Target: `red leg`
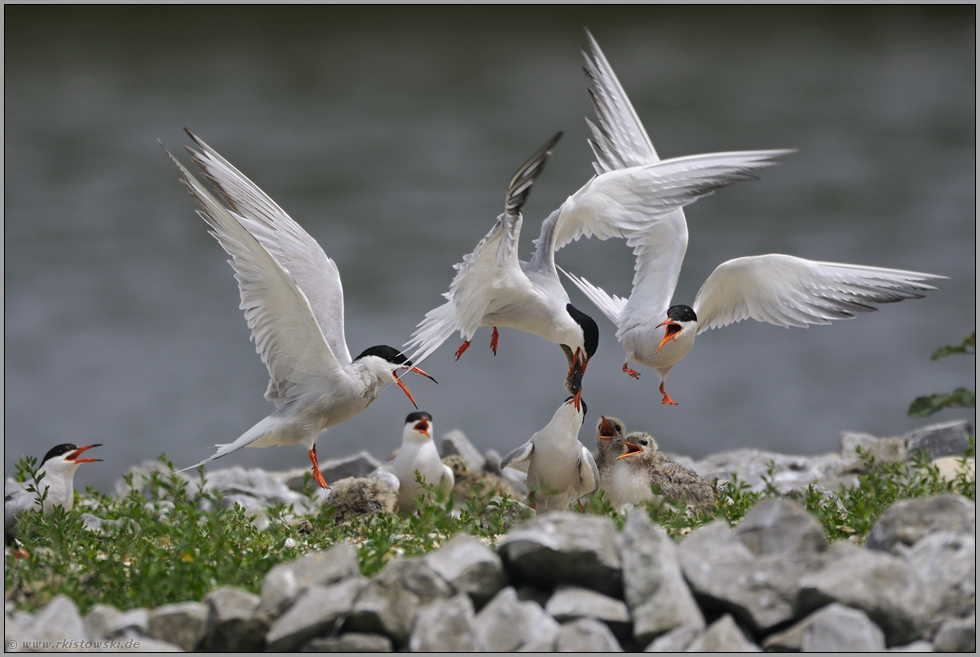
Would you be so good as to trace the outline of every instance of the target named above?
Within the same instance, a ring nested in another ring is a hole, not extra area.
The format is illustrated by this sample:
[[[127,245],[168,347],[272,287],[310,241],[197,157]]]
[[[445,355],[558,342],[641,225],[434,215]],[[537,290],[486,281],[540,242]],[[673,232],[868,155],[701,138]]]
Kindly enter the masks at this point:
[[[467,350],[470,345],[470,341],[467,340],[459,347],[455,354],[457,361],[463,353]]]
[[[623,372],[628,374],[635,379],[639,379],[640,374],[631,368],[628,367],[628,363],[624,363],[623,368]],[[661,390],[662,392],[662,385]]]
[[[329,487],[325,481],[319,468],[316,453],[316,445],[315,442],[308,454],[313,464],[313,478],[322,488],[329,489]]]
[[[493,331],[491,339],[491,347],[493,351],[494,357],[496,354],[498,343],[499,336],[498,332],[497,327],[493,327]]]
[[[662,404],[665,405],[669,404],[677,406],[677,403],[665,392],[664,387],[664,383],[662,382],[659,389],[663,396]]]

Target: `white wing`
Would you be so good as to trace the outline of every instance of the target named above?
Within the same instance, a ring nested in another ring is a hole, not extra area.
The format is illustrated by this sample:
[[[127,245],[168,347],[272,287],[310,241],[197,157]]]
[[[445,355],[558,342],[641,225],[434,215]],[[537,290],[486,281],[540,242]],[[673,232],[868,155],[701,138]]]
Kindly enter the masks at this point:
[[[563,205],[544,222],[531,264],[532,268],[554,268],[554,251],[584,236],[605,239],[612,237],[628,237],[630,233],[648,228],[674,210],[690,204],[717,189],[743,181],[757,179],[751,173],[775,166],[775,158],[794,152],[790,150],[766,150],[703,154],[669,159],[652,164],[607,172],[595,177],[565,201]]]
[[[581,446],[578,462],[579,477],[581,485],[578,491],[580,495],[596,491],[600,480],[598,470],[592,454],[586,447]]]
[[[184,182],[202,209],[198,213],[213,229],[211,233],[231,257],[230,261],[239,284],[242,308],[260,356],[273,379],[265,396],[278,404],[302,391],[308,384],[320,379],[338,379],[346,375],[322,333],[307,297],[286,270],[245,227],[256,224],[228,210],[212,195],[167,151],[168,155],[184,176]]]
[[[583,50],[584,68],[587,80],[587,88],[599,121],[598,127],[590,119],[586,120],[594,136],[590,143],[596,158],[594,166],[598,174],[658,162],[659,158],[642,124],[616,76],[591,33],[585,30],[592,52],[592,57]]]
[[[351,358],[346,344],[344,330],[344,303],[342,286],[338,268],[314,239],[257,186],[221,156],[196,136],[188,131],[189,135],[203,151],[199,152],[188,149],[195,162],[233,210],[237,218],[287,272],[306,297],[315,318],[334,355],[342,365],[351,364]]]
[[[504,212],[487,235],[479,242],[473,252],[465,256],[463,262],[453,266],[458,271],[445,295],[449,302],[428,312],[406,345],[417,348],[409,357],[416,366],[430,355],[458,329],[464,340],[470,340],[479,327],[485,314],[495,312],[494,300],[502,289],[533,288],[520,266],[517,249],[522,221],[521,210],[537,177],[541,172],[553,148],[562,135],[560,131],[525,163],[513,176],[508,186]]]
[[[938,289],[926,282],[946,277],[908,271],[815,261],[779,254],[759,256],[738,258],[721,264],[706,280],[696,297],[693,308],[698,318],[698,333],[749,318],[785,327],[794,326],[805,327],[809,324],[829,324],[832,320],[853,318],[856,313],[876,310],[870,303],[887,303],[922,297],[922,292]]]
[[[595,167],[598,173],[660,161],[658,156],[637,114],[612,69],[591,33],[586,30],[592,54],[583,52],[588,89],[599,122],[598,126],[587,120],[594,136],[590,143],[596,156]],[[630,297],[613,321],[620,327],[616,337],[621,337],[629,328],[661,316],[666,312],[677,283],[688,243],[687,225],[683,210],[678,209],[642,231],[629,235],[627,240],[636,258],[635,273]],[[587,280],[577,286],[609,317],[603,306],[610,307],[609,301],[614,299],[595,286],[593,292],[586,291]],[[622,312],[623,322],[618,321]]]
[[[501,460],[500,468],[510,467],[519,471],[526,473],[530,464],[532,454],[534,449],[533,438],[532,440],[520,446],[509,453]]]

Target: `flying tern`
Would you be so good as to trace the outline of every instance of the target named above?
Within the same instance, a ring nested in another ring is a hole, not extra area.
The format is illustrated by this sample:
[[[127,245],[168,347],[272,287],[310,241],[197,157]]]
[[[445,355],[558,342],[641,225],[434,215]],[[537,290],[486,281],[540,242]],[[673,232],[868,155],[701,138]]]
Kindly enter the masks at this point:
[[[200,151],[186,148],[197,166],[216,188],[228,207],[215,198],[168,150],[167,154],[183,174],[183,181],[200,208],[198,214],[212,227],[211,233],[229,255],[239,286],[242,307],[259,355],[271,377],[265,396],[277,409],[230,444],[219,444],[215,454],[186,470],[192,469],[245,447],[263,447],[301,443],[307,447],[315,481],[327,489],[316,458],[316,440],[321,432],[362,412],[377,398],[386,382],[394,381],[416,405],[413,396],[393,372],[400,368],[433,378],[417,367],[398,350],[388,345],[371,346],[352,360],[345,341],[343,292],[338,268],[317,243],[265,193],[205,143],[188,131]]]
[[[459,358],[480,326],[492,326],[491,348],[496,355],[499,327],[509,327],[537,335],[561,346],[569,363],[567,386],[579,404],[581,376],[598,345],[598,327],[593,319],[573,306],[558,278],[554,257],[556,250],[584,236],[605,239],[625,236],[626,231],[639,229],[719,188],[755,178],[749,173],[775,165],[774,159],[791,151],[778,150],[717,153],[683,157],[600,172],[569,198],[543,222],[534,254],[528,262],[518,260],[518,243],[523,220],[521,210],[535,181],[562,133],[556,134],[519,169],[508,185],[504,212],[473,252],[455,266],[457,272],[445,296],[448,302],[428,312],[406,345],[415,348],[410,357],[419,364],[458,330],[464,342],[455,354]]]
[[[501,468],[511,467],[527,473],[528,503],[539,511],[568,510],[572,502],[584,495],[597,489],[599,478],[597,467],[592,455],[586,447],[579,442],[577,437],[587,411],[586,402],[574,403],[574,397],[569,397],[555,412],[550,422],[542,429],[534,434],[529,441],[506,455],[501,462]]]
[[[617,328],[616,337],[623,343],[627,358],[622,371],[637,379],[640,374],[628,366],[633,360],[653,369],[659,377],[663,404],[677,405],[663,388],[668,372],[691,350],[696,334],[750,318],[785,327],[829,323],[833,320],[854,318],[855,313],[877,310],[870,303],[886,303],[922,297],[922,292],[937,289],[926,282],[946,277],[908,271],[809,260],[777,254],[737,258],[719,265],[703,284],[692,306],[670,305],[688,243],[688,229],[683,211],[678,209],[639,230],[628,232],[627,241],[637,259],[630,298],[612,296],[587,280],[565,272],[573,282]],[[661,161],[629,100],[594,38],[588,33],[592,54],[583,52],[589,91],[600,125],[587,120],[593,134],[591,144],[596,157],[595,168],[602,176]]]
[[[73,508],[74,498],[73,478],[76,470],[83,463],[98,462],[103,459],[85,458],[81,457],[84,452],[102,444],[93,444],[80,447],[68,443],[58,445],[49,450],[42,460],[38,472],[39,480],[37,486],[42,496],[47,492],[41,511],[46,514],[56,507],[69,511]],[[24,484],[13,482],[5,486],[4,506],[5,516],[5,539],[8,544],[16,534],[16,524],[19,516],[28,509],[38,507],[38,494],[27,490]]]

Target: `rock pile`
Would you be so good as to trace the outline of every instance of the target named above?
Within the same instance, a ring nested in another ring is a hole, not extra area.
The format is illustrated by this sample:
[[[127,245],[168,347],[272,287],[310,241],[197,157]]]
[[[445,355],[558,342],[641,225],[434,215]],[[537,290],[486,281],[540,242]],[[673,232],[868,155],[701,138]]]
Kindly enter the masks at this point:
[[[34,615],[7,608],[5,628],[6,641],[66,640],[139,642],[140,650],[275,651],[556,651],[779,651],[904,650],[975,651],[975,504],[956,495],[897,502],[876,523],[864,548],[843,541],[829,545],[818,522],[791,499],[768,500],[757,505],[733,531],[723,520],[706,524],[677,544],[642,511],[631,511],[621,533],[608,518],[567,512],[543,514],[501,538],[496,553],[476,538],[461,534],[423,557],[393,559],[381,573],[370,579],[360,576],[356,549],[345,543],[271,569],[258,596],[233,587],[216,588],[202,601],[124,612],[99,604],[82,619],[72,601],[60,596]]]
[[[676,543],[641,510],[631,510],[621,533],[610,518],[572,513],[542,514],[499,538],[496,552],[476,538],[460,534],[424,557],[395,558],[373,579],[360,576],[356,549],[347,543],[274,567],[266,576],[259,596],[231,586],[214,589],[204,600],[124,612],[99,604],[82,618],[73,602],[61,595],[33,615],[5,605],[5,636],[8,650],[31,649],[25,642],[74,642],[72,648],[209,651],[602,651],[845,651],[898,649],[906,651],[975,651],[975,503],[956,495],[896,502],[878,519],[862,548],[846,541],[829,544],[818,521],[790,498],[767,500],[754,507],[733,530],[721,519],[699,528]],[[770,459],[777,463],[773,483],[785,494],[812,484],[835,488],[864,467],[855,447],[860,446],[881,460],[903,460],[922,447],[934,458],[962,452],[969,425],[950,422],[894,439],[844,433],[841,454],[800,458],[746,449],[687,463],[703,476],[737,477],[760,489]],[[272,501],[310,505],[302,489],[302,473],[271,473],[233,468],[209,474],[209,483],[262,518],[262,506]],[[369,474],[378,462],[365,453],[321,467],[329,480]],[[443,449],[462,458],[476,471],[493,469],[495,454],[482,455],[457,431]]]

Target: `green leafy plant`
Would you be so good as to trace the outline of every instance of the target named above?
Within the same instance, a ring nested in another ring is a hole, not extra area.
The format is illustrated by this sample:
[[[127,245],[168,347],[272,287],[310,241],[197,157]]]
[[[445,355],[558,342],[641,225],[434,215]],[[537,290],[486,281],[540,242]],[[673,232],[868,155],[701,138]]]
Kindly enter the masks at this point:
[[[313,514],[301,517],[291,506],[276,504],[267,508],[268,526],[261,531],[243,506],[229,504],[224,496],[206,488],[203,469],[195,483],[174,475],[172,465],[161,455],[166,471],[135,480],[131,474],[124,477],[129,492],[112,498],[90,488],[69,513],[59,508],[46,515],[35,509],[22,515],[17,535],[26,556],[6,559],[4,596],[26,610],[38,609],[59,593],[69,595],[84,614],[99,601],[123,610],[200,599],[218,585],[235,585],[257,593],[268,570],[275,565],[347,540],[357,548],[362,575],[375,576],[393,557],[421,555],[440,546],[458,532],[476,536],[494,548],[501,534],[534,514],[527,506],[492,491],[471,497],[459,505],[453,495],[419,482],[430,494],[419,497],[419,512],[404,518],[390,513],[356,518],[346,523],[336,523],[329,502],[315,507],[315,487],[303,487]],[[909,463],[880,464],[863,452],[869,474],[859,476],[857,485],[832,494],[810,487],[800,501],[820,521],[830,539],[862,542],[882,511],[899,499],[955,492],[975,501],[975,477],[965,465],[975,454],[975,440],[962,460],[961,473],[950,482],[920,453]],[[734,527],[757,502],[780,495],[774,484],[775,466],[771,462],[761,490],[755,491],[733,475],[731,482],[715,483],[716,506],[692,514],[683,503],[656,498],[641,506],[677,540],[706,523],[720,518]],[[599,492],[583,501],[579,512],[609,516],[621,530],[626,517]],[[89,513],[104,519],[102,531],[85,530],[82,513]],[[26,458],[20,468],[34,468]]]
[[[943,393],[917,397],[911,404],[908,411],[908,416],[921,418],[928,417],[946,408],[958,407],[967,408],[975,408],[975,391],[960,386],[950,393]],[[975,330],[958,345],[946,345],[937,350],[932,356],[932,360],[937,360],[955,354],[975,355]]]

